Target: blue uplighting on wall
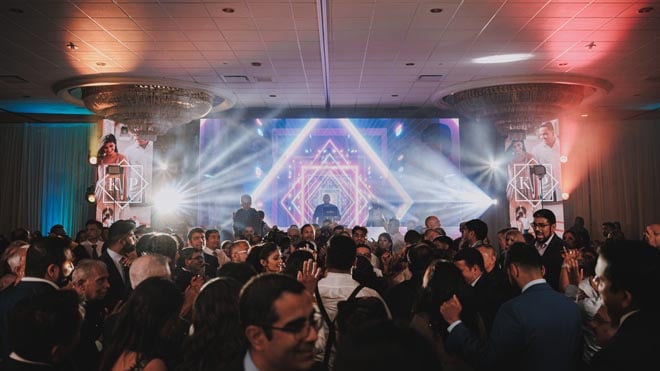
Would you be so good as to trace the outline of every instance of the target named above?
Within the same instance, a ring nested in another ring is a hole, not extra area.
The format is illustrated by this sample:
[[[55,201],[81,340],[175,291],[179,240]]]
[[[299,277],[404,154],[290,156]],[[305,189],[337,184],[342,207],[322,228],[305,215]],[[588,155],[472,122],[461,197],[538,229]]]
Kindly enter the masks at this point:
[[[56,102],[45,100],[26,99],[20,100],[0,100],[0,109],[15,113],[24,114],[60,114],[83,115],[92,115],[92,112],[83,107],[64,102]]]

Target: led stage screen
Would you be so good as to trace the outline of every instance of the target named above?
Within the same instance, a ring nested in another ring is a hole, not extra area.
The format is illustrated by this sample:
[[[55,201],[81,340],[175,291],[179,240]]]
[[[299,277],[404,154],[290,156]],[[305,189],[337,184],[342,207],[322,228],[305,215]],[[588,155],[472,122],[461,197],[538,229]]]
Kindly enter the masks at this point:
[[[313,221],[314,212],[327,194],[330,204],[337,205],[337,221],[342,224],[381,227],[382,221],[397,217],[404,228],[408,224],[421,225],[425,217],[432,214],[440,216],[444,226],[457,226],[459,222],[481,215],[490,204],[490,199],[460,173],[459,119],[412,119],[318,118],[304,119],[281,118],[263,119],[237,121],[214,119],[202,120],[200,130],[200,202],[205,205],[199,217],[203,225],[226,225],[231,215],[239,206],[239,195],[252,194],[254,208],[265,211],[267,223],[285,228],[292,224],[300,225]]]

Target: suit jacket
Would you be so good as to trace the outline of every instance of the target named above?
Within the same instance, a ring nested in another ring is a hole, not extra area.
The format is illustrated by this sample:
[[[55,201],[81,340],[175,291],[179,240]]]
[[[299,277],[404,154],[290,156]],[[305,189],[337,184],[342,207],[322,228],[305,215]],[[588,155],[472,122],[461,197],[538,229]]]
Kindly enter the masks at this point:
[[[118,302],[121,300],[125,301],[128,297],[131,291],[132,291],[128,274],[128,270],[125,271],[127,283],[124,283],[121,275],[107,251],[104,251],[100,259],[106,264],[109,276],[108,279],[110,286],[104,299],[104,303],[105,307],[112,311]]]
[[[657,317],[658,313],[651,313],[643,311],[639,311],[631,315],[626,319],[623,322],[609,344],[594,355],[591,362],[592,370],[596,371],[623,370],[639,370],[650,369],[657,367],[657,356],[660,351],[660,321]]]
[[[37,282],[21,281],[15,286],[9,287],[0,293],[0,358],[6,359],[10,352],[8,330],[8,320],[9,314],[16,304],[24,298],[34,296],[39,294],[56,290],[54,287],[44,282]]]
[[[4,362],[0,364],[2,366],[2,370],[7,371],[56,371],[59,369],[52,365],[40,365],[21,362],[13,359],[9,359]]]
[[[494,282],[488,274],[482,274],[481,276],[473,288],[474,294],[476,300],[477,310],[483,319],[486,330],[486,333],[490,333],[496,313],[501,303],[498,298],[495,291]]]
[[[549,285],[554,289],[560,292],[559,284],[559,280],[561,269],[563,262],[562,254],[563,248],[563,241],[555,234],[553,234],[552,238],[542,257],[542,261],[545,268],[545,278]]]
[[[218,257],[213,255],[207,254],[205,251],[203,254],[205,265],[205,276],[208,280],[209,279],[217,277],[217,271],[219,267]]]
[[[503,304],[498,311],[494,321],[492,330],[486,342],[482,342],[462,323],[453,328],[446,340],[446,347],[451,353],[460,354],[465,359],[474,363],[475,367],[482,370],[501,370],[512,371],[517,370],[538,371],[575,370],[582,350],[581,343],[582,336],[580,311],[574,302],[554,290],[546,282],[531,286],[519,296]]]

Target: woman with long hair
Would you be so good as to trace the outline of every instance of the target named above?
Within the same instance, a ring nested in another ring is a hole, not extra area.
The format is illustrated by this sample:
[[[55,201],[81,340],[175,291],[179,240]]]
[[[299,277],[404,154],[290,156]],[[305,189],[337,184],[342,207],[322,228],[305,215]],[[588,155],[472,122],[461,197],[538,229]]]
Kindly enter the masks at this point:
[[[175,333],[179,312],[183,302],[183,296],[172,281],[158,277],[153,277],[145,280],[137,286],[120,312],[112,332],[111,338],[107,340],[108,345],[100,369],[104,371],[166,371],[168,368],[166,364],[167,357],[171,355],[168,346]]]
[[[246,343],[240,323],[239,316],[239,307],[238,303],[241,284],[232,278],[220,277],[208,281],[202,288],[194,303],[191,328],[192,333],[183,343],[183,361],[176,369],[180,371],[203,371],[220,370],[225,368],[227,364],[237,357],[242,355],[245,350]]]
[[[117,138],[112,134],[107,134],[103,139],[102,144],[97,153],[98,164],[97,177],[98,175],[97,194],[97,200],[101,200],[104,193],[98,192],[101,187],[116,201],[124,201],[128,199],[128,171],[120,166],[121,162],[129,163],[124,155],[120,154],[117,145]],[[106,168],[110,165],[116,165],[118,171],[111,171]]]

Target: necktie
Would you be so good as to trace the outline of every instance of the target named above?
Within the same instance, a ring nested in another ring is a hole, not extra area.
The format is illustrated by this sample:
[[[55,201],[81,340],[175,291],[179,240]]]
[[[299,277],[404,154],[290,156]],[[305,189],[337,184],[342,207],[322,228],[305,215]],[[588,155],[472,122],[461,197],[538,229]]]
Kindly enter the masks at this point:
[[[99,257],[97,251],[97,246],[98,245],[95,244],[91,245],[92,253],[92,258],[94,259],[98,259]]]

